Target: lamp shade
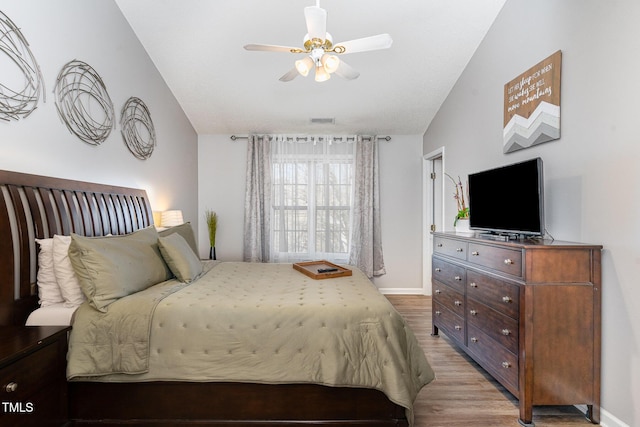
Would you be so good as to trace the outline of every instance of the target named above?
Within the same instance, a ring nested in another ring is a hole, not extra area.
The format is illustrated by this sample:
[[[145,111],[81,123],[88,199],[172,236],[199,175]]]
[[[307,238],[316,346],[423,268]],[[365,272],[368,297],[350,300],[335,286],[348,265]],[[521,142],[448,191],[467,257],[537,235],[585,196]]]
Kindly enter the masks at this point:
[[[314,68],[314,63],[310,56],[308,56],[303,59],[296,61],[295,62],[295,66],[300,75],[304,76],[306,77],[309,73],[310,70]]]
[[[323,66],[328,73],[333,73],[336,71],[340,64],[340,59],[336,56],[334,55],[324,54],[321,61],[322,61]]]
[[[320,65],[316,67],[315,77],[315,81],[318,82],[323,82],[330,79],[330,75],[325,69],[322,65]]]
[[[160,226],[165,227],[171,227],[183,224],[184,223],[182,211],[180,210],[168,210],[162,212]]]

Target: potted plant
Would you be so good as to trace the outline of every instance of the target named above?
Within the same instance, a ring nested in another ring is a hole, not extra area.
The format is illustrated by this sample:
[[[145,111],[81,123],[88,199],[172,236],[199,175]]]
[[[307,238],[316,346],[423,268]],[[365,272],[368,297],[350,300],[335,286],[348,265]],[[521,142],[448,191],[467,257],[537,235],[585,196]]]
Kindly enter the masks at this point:
[[[469,231],[469,217],[470,213],[466,201],[466,197],[468,200],[468,194],[465,195],[464,187],[459,176],[457,181],[451,176],[445,173],[446,176],[451,180],[454,185],[455,190],[454,194],[454,198],[457,204],[457,213],[453,224],[457,231]]]
[[[206,222],[207,222],[208,232],[210,244],[210,248],[209,259],[216,260],[216,253],[215,246],[216,234],[218,221],[217,212],[207,209],[205,212]]]

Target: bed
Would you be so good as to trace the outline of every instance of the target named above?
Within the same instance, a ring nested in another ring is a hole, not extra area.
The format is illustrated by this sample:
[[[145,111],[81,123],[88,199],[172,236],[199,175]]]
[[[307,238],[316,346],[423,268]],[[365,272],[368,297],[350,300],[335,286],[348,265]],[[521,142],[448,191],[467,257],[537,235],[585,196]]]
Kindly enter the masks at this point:
[[[302,425],[409,426],[412,421],[412,402],[419,390],[433,379],[433,373],[413,335],[401,317],[360,271],[354,268],[352,276],[315,281],[285,264],[254,264],[194,260],[184,245],[194,247],[183,227],[158,235],[153,225],[151,208],[144,190],[73,181],[0,170],[0,256],[0,323],[10,324],[43,324],[38,316],[44,308],[63,319],[73,317],[68,360],[69,414],[76,425],[152,424],[157,425]],[[72,309],[51,305],[39,308],[37,285],[39,246],[34,240],[51,239],[53,235],[72,236],[68,254],[82,283],[93,283],[99,291],[83,288],[88,299]],[[166,263],[155,269],[151,280],[137,259],[125,277],[133,277],[131,289],[108,285],[118,281],[113,268],[103,267],[110,276],[105,285],[98,285],[94,268],[128,262],[119,258],[126,250],[105,250],[146,244],[156,238],[154,250]],[[108,324],[108,334],[98,329],[100,323]],[[116,254],[105,260],[104,253]],[[181,305],[186,311],[174,311]]]

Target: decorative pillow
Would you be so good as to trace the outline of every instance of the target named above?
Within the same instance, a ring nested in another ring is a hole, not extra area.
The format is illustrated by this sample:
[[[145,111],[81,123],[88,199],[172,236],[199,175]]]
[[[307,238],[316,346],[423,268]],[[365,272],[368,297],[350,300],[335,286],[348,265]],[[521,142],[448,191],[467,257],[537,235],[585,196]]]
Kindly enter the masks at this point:
[[[194,232],[190,222],[188,222],[183,224],[165,229],[159,232],[159,236],[166,237],[174,233],[177,233],[183,237],[193,251],[196,256],[198,256],[198,249]]]
[[[164,237],[160,236],[158,242],[162,256],[169,266],[173,273],[179,281],[188,283],[192,281],[201,274],[203,270],[202,263],[193,251],[185,239],[179,233],[174,233]]]
[[[158,245],[158,235],[156,229],[152,226],[127,235],[107,237],[88,237],[72,234],[72,242],[69,249],[69,256],[80,281],[81,286],[91,305],[101,311],[106,311],[107,306],[120,298],[134,293],[171,278],[172,274],[162,257]]]
[[[53,264],[55,277],[64,301],[65,307],[73,307],[78,306],[83,303],[86,299],[82,291],[77,277],[68,255],[68,251],[71,240],[71,236],[54,235],[53,240]]]
[[[62,295],[54,273],[53,252],[53,238],[47,238],[43,239],[35,239],[39,246],[38,259],[37,283],[38,289],[40,307],[44,307],[55,304],[63,303],[64,299]]]

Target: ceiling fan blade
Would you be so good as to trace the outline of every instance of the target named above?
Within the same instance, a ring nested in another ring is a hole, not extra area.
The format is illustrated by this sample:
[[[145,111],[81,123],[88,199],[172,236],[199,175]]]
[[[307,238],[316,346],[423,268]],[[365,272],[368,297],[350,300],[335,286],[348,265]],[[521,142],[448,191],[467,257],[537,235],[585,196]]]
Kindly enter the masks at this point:
[[[262,51],[279,52],[283,52],[292,53],[296,50],[301,50],[298,48],[283,46],[272,45],[256,44],[248,44],[243,47],[247,50],[252,51]]]
[[[334,73],[339,76],[348,80],[355,79],[359,77],[360,73],[349,65],[344,62],[345,61],[340,60],[339,66]]]
[[[389,48],[392,44],[392,37],[388,34],[380,34],[378,35],[352,40],[335,44],[336,51],[339,46],[343,46],[345,50],[342,54],[361,52]]]
[[[299,74],[295,66],[293,68],[283,75],[279,80],[283,82],[287,82],[293,80]]]
[[[310,39],[317,38],[323,40],[326,38],[326,32],[327,14],[325,10],[317,6],[308,6],[310,7],[305,7],[304,11],[306,22],[308,34]]]

